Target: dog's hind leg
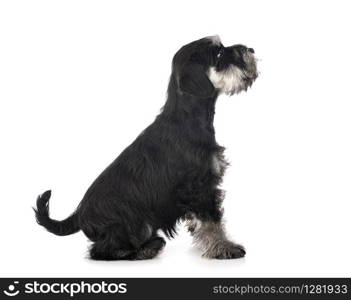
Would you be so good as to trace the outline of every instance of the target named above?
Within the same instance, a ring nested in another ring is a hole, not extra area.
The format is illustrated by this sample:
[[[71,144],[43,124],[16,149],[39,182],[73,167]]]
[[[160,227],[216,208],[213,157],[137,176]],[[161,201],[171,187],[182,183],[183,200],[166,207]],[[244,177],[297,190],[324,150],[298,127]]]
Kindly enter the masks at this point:
[[[142,245],[140,249],[138,249],[136,253],[134,259],[137,260],[151,259],[157,256],[159,252],[163,249],[166,243],[164,239],[163,238],[156,235]]]
[[[98,241],[94,243],[90,249],[90,255],[91,259],[96,260],[128,260],[131,255],[134,255],[135,251],[131,249],[121,249],[110,244],[106,243],[106,241]]]
[[[94,260],[127,260],[136,253],[136,248],[130,240],[130,238],[126,231],[120,225],[114,225],[109,227],[101,229],[101,234],[95,236],[94,242],[90,248],[90,258]]]
[[[165,240],[157,235],[149,226],[146,226],[142,229],[132,233],[125,230],[120,226],[116,225],[103,230],[103,234],[101,238],[96,240],[95,241],[90,249],[90,258],[96,260],[141,260],[154,258],[162,249],[165,245]]]
[[[165,245],[165,240],[161,237],[155,236],[143,244],[139,249],[127,248],[119,248],[118,246],[108,243],[104,240],[95,242],[92,246],[90,250],[90,257],[95,260],[140,260],[151,259],[157,256],[158,253],[162,250]]]

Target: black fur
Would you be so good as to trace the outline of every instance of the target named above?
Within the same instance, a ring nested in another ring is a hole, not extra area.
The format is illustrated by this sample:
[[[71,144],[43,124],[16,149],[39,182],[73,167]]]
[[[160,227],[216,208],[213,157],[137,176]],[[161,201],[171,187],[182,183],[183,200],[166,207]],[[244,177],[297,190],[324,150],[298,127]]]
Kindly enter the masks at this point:
[[[69,217],[61,221],[57,221],[49,218],[49,200],[51,196],[51,192],[50,190],[43,193],[42,195],[38,196],[36,204],[37,209],[34,209],[36,217],[37,223],[45,227],[48,231],[57,235],[63,236],[72,234],[77,232],[81,229],[78,224],[78,219],[77,214],[73,214]]]
[[[82,230],[93,243],[90,252],[91,258],[101,260],[134,259],[144,259],[153,258],[165,245],[165,240],[157,235],[159,229],[169,237],[174,237],[177,222],[190,215],[195,215],[199,220],[219,222],[222,216],[221,205],[223,194],[219,187],[225,167],[218,172],[213,169],[213,156],[217,155],[224,163],[223,148],[216,143],[213,123],[216,100],[219,92],[213,85],[206,74],[210,65],[217,65],[219,69],[243,61],[225,58],[219,63],[217,56],[219,51],[232,51],[230,47],[226,48],[205,38],[182,47],[174,56],[166,103],[154,122],[143,131],[130,146],[125,149],[98,177],[90,187],[73,215],[63,221],[49,219],[49,206],[50,190],[38,197],[36,213],[37,222],[51,232],[58,235],[66,235]]]

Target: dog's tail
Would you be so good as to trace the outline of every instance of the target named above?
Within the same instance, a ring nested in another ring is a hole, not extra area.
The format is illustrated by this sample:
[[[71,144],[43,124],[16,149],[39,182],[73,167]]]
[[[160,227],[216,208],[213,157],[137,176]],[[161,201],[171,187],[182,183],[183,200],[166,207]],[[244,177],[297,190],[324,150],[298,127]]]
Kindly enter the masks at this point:
[[[51,191],[49,190],[38,196],[36,204],[36,208],[34,208],[36,220],[38,224],[46,228],[50,232],[57,235],[62,236],[69,235],[78,232],[80,229],[78,223],[78,218],[76,213],[74,213],[70,216],[64,220],[60,221],[54,220],[49,217],[49,200],[51,196]]]

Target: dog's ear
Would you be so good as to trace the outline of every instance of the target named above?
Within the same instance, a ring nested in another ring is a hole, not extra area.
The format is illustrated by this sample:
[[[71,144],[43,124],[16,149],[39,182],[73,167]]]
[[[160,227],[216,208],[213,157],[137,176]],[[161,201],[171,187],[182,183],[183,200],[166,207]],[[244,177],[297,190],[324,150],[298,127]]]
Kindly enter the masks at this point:
[[[203,98],[212,97],[215,93],[215,89],[213,85],[205,72],[204,68],[200,65],[195,63],[185,66],[179,75],[179,81],[178,81],[180,92]]]

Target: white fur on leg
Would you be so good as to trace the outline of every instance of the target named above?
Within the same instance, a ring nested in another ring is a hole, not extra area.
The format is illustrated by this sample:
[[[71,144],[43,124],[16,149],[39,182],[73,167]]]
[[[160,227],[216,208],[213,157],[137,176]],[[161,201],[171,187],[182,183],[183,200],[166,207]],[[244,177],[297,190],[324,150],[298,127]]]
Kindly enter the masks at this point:
[[[224,231],[222,223],[218,222],[211,222],[213,221],[204,222],[200,220],[193,216],[188,222],[188,227],[193,237],[195,245],[200,248],[203,252],[203,256],[209,258],[213,258],[226,259],[243,257],[245,255],[245,251],[243,247],[232,242],[228,240]]]

